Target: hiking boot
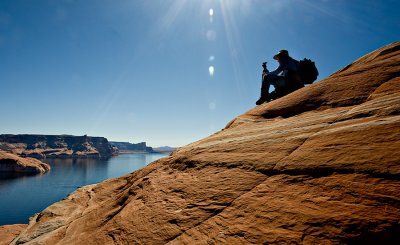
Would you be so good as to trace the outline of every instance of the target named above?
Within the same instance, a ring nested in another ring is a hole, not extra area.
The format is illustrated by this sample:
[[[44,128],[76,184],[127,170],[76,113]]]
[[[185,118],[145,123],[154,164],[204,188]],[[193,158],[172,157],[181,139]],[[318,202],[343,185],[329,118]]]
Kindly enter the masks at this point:
[[[262,96],[256,101],[256,105],[260,105],[267,101],[269,101],[268,97],[266,96]]]

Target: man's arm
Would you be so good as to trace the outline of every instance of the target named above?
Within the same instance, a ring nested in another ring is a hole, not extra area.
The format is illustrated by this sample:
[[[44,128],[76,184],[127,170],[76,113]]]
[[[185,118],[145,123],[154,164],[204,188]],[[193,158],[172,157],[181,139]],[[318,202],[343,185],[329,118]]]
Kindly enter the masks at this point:
[[[279,75],[283,70],[283,69],[282,65],[278,65],[280,66],[275,70],[271,72],[267,73],[269,74],[274,75]]]

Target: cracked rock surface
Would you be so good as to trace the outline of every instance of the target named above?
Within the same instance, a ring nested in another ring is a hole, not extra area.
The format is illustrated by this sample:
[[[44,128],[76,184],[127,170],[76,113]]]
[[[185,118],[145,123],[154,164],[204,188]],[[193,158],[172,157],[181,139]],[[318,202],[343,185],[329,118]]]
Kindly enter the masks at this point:
[[[234,119],[222,130],[209,137],[186,146],[138,171],[125,176],[81,188],[63,200],[49,207],[31,219],[29,226],[16,237],[12,244],[247,244],[340,244],[369,243],[400,244],[400,41],[370,53],[322,81],[306,87],[278,100],[261,105]]]

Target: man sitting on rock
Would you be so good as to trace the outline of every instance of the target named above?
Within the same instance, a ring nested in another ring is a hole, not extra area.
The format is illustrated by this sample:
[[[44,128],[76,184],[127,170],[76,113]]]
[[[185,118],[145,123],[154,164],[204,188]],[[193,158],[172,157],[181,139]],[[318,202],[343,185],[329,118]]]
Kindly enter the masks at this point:
[[[297,73],[299,65],[299,61],[296,60],[289,56],[288,50],[282,50],[272,58],[278,61],[279,66],[276,70],[271,72],[267,72],[263,71],[261,91],[261,95],[259,99],[256,103],[256,105],[260,105],[265,102],[269,102],[270,100],[278,98],[290,93],[304,86],[301,81]],[[275,88],[275,92],[269,94],[270,85],[273,85]]]

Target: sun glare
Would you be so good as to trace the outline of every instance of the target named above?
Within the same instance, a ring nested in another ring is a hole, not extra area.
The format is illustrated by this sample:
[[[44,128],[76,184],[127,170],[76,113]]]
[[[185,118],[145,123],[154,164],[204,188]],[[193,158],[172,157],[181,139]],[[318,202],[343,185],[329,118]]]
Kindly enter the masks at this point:
[[[242,57],[241,50],[241,43],[237,25],[237,14],[246,15],[250,12],[251,1],[247,0],[204,0],[200,1],[180,0],[176,0],[166,11],[166,13],[162,20],[162,30],[167,30],[176,23],[180,16],[188,16],[187,14],[194,9],[201,9],[203,14],[199,15],[205,17],[204,14],[207,14],[206,18],[208,18],[209,22],[208,26],[203,31],[206,42],[213,43],[225,41],[226,42],[225,46],[229,49],[231,56],[231,60],[233,67],[233,72],[237,78],[236,87],[238,91],[242,91],[240,82],[241,68],[239,65],[239,61]],[[208,72],[211,79],[215,73],[214,52],[211,48],[206,57],[208,57]],[[217,19],[221,20],[222,28],[214,23]],[[220,39],[222,36],[224,40]]]
[[[212,78],[214,76],[214,72],[215,72],[214,66],[210,65],[212,66],[209,66],[209,74]]]

